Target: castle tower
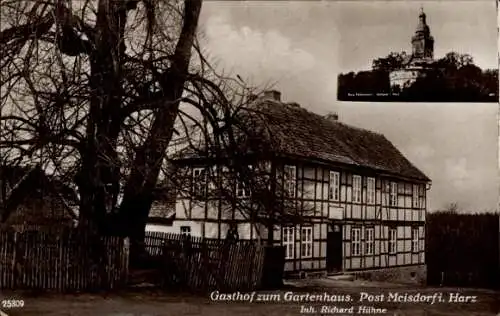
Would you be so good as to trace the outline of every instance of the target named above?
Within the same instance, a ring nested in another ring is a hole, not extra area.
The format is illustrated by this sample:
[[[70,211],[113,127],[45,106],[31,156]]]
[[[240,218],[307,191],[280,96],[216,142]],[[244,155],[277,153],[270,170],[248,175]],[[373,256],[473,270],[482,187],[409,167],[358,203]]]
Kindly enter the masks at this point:
[[[434,55],[434,39],[431,35],[429,26],[427,24],[426,15],[421,7],[418,24],[415,33],[412,37],[411,44],[412,42],[412,52],[410,60],[403,69],[398,69],[393,71],[389,74],[390,84],[392,88],[399,87],[399,89],[403,89],[414,83],[419,78],[425,77],[428,73],[428,70],[432,67]]]
[[[415,34],[412,38],[412,54],[414,59],[418,60],[433,59],[434,43],[434,38],[430,34],[430,29],[426,22],[426,15],[424,12],[422,7],[419,16],[419,21],[416,29]]]

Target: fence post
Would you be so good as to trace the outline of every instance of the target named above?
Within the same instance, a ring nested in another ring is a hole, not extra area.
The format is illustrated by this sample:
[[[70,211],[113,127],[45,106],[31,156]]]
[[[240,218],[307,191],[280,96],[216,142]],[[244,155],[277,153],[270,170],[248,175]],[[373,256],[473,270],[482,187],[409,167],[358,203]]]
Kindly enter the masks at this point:
[[[127,236],[124,240],[123,245],[121,269],[123,274],[122,275],[122,281],[123,281],[125,285],[128,281],[128,277],[129,273],[128,269],[129,263],[129,252],[130,242],[128,237]]]
[[[18,231],[14,231],[14,235],[13,250],[11,267],[12,275],[12,281],[11,279],[12,288],[15,289],[17,284],[17,271],[16,267],[17,247]]]

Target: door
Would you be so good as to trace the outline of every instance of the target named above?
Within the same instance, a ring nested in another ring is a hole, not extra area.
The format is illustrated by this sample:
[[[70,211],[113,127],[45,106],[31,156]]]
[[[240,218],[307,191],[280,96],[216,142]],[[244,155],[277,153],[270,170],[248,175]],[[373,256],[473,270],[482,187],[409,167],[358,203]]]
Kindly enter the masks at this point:
[[[328,272],[336,272],[342,270],[342,228],[341,224],[336,223],[330,225],[327,235],[327,264],[326,262]]]

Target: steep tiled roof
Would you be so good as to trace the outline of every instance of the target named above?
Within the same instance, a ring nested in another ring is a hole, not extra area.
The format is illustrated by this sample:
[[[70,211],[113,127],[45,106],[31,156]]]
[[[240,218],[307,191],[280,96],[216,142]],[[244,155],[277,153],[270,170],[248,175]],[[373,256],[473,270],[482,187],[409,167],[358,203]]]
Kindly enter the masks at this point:
[[[73,189],[64,184],[61,180],[50,177],[37,166],[31,167],[23,167],[2,165],[0,168],[0,187],[4,191],[0,196],[0,221],[6,221],[11,212],[21,203],[27,198],[33,197],[33,192],[41,188],[47,193],[52,193],[59,198],[67,210],[68,215],[73,218],[78,218],[72,207],[77,203],[77,196]]]
[[[254,112],[268,129],[270,138],[273,139],[273,148],[276,152],[321,160],[334,163],[341,163],[356,166],[360,166],[409,178],[429,181],[428,177],[411,163],[384,135],[348,125],[322,116],[295,105],[289,105],[270,100],[266,100],[258,105]]]
[[[12,189],[24,178],[29,174],[30,169],[16,166],[12,166],[0,165],[0,201],[3,201],[3,199],[6,199]]]
[[[244,110],[240,116],[250,130],[264,129],[266,130],[258,132],[259,141],[267,143],[267,148],[278,154],[287,155],[322,161],[326,163],[336,163],[359,167],[363,167],[401,177],[427,181],[431,181],[428,177],[411,163],[384,135],[345,124],[325,117],[302,108],[296,104],[286,104],[273,100],[263,100]],[[194,158],[192,151],[186,150],[176,159]]]

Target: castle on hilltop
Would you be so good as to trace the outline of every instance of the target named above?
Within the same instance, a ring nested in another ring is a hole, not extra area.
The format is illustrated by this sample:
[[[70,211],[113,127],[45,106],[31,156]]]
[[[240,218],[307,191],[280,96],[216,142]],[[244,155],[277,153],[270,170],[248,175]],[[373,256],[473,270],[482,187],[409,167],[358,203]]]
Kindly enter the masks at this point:
[[[402,69],[392,71],[389,75],[391,88],[398,87],[401,89],[409,86],[419,78],[425,76],[431,68],[435,61],[434,58],[434,39],[430,32],[429,26],[427,24],[426,15],[421,7],[417,28],[411,39],[412,49],[412,53],[404,60]]]

